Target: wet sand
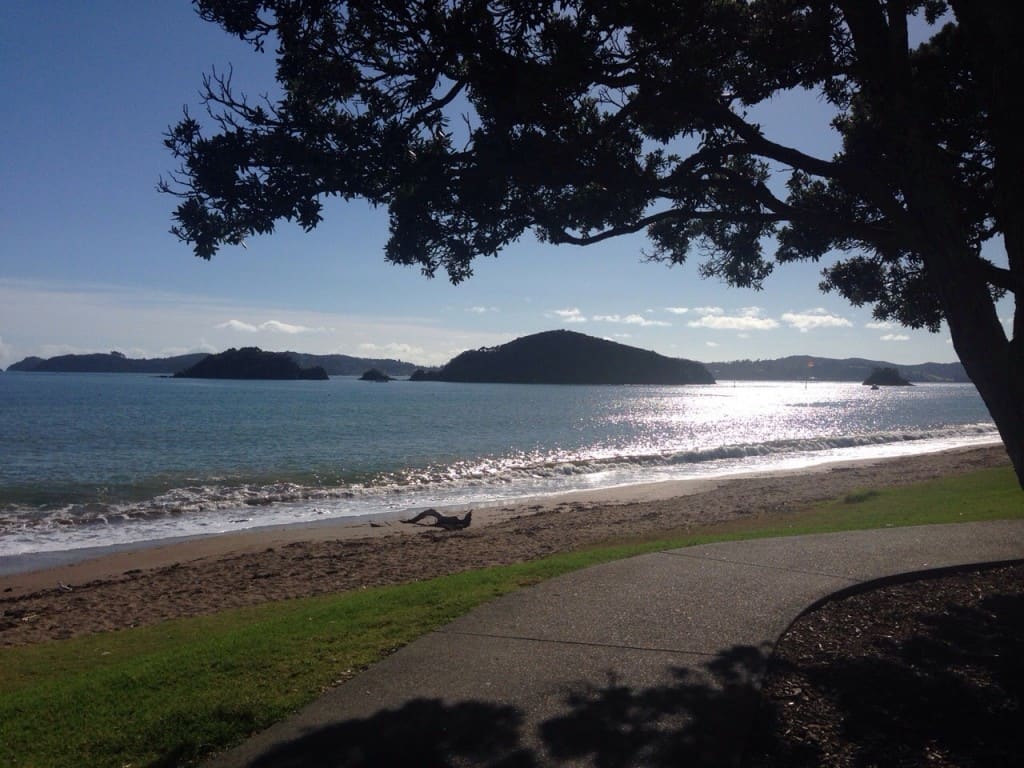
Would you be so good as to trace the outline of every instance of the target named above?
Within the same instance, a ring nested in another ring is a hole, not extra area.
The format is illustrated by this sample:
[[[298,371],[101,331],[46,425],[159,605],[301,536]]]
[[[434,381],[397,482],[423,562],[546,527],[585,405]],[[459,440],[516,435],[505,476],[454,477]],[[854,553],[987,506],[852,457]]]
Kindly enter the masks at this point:
[[[87,560],[0,577],[0,645],[19,645],[135,626],[277,600],[418,580],[481,567],[519,562],[616,540],[684,533],[693,529],[754,519],[767,524],[812,504],[860,489],[902,485],[986,467],[1009,465],[1002,445],[913,456],[825,465],[799,471],[653,484],[527,500],[498,507],[473,509],[472,527],[450,533],[428,526],[402,524],[397,518],[354,520],[260,529],[110,552]]]

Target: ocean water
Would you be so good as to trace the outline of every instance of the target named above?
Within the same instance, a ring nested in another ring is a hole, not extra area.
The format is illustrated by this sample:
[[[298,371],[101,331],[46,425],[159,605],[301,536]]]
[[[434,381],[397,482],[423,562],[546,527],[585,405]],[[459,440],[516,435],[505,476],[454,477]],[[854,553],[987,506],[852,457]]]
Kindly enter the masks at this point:
[[[818,382],[728,382],[710,386],[574,386],[451,384],[435,382],[373,384],[346,378],[307,382],[181,380],[142,375],[9,373],[0,376],[0,557],[152,540],[350,516],[393,514],[429,506],[492,505],[518,498],[642,483],[806,466],[829,461],[899,455],[999,441],[997,433],[976,391],[970,385],[934,384],[874,391],[861,385]]]

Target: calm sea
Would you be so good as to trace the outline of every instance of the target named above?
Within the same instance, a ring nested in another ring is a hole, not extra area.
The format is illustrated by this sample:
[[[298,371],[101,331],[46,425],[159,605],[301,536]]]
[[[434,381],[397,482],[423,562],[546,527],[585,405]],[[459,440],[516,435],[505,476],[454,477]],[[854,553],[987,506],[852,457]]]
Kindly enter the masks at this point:
[[[649,482],[803,466],[829,461],[917,453],[999,440],[986,410],[972,386],[936,384],[873,391],[861,385],[826,383],[722,383],[714,386],[638,387],[451,384],[434,382],[374,384],[341,377],[323,383],[183,380],[137,375],[8,373],[0,376],[0,556],[72,549],[349,516],[394,513],[429,506],[496,504],[514,498]]]

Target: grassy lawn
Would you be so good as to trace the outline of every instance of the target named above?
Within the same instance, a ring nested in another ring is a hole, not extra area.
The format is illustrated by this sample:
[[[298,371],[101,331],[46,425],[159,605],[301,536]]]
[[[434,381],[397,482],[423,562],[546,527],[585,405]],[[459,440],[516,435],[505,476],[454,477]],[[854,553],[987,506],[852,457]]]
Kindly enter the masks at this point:
[[[900,489],[864,490],[813,508],[708,527],[673,538],[626,541],[513,566],[486,569],[412,584],[275,603],[141,628],[25,647],[0,649],[0,766],[20,766],[185,766],[240,740],[308,703],[327,687],[345,679],[408,642],[488,600],[518,588],[589,565],[651,551],[723,540],[893,526],[1024,517],[1021,491],[1010,469],[998,468]]]

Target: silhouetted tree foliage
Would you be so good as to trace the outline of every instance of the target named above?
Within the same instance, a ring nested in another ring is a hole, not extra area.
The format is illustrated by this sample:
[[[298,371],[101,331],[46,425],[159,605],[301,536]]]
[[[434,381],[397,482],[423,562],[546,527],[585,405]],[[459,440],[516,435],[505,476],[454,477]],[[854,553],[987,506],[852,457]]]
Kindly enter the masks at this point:
[[[1016,303],[1010,339],[996,314],[995,300],[1024,286],[1024,118],[1018,108],[1024,49],[1016,37],[1024,22],[1024,4],[991,0],[567,0],[555,4],[536,0],[381,0],[349,2],[322,0],[195,0],[200,15],[261,50],[275,48],[280,98],[252,101],[233,91],[230,75],[211,74],[204,82],[209,121],[186,115],[166,137],[182,168],[161,186],[181,197],[173,230],[203,258],[254,233],[269,233],[281,218],[314,229],[326,197],[361,198],[390,211],[386,259],[462,281],[476,256],[492,256],[529,229],[546,242],[585,245],[626,233],[647,232],[653,260],[681,264],[692,250],[702,251],[701,273],[757,288],[778,263],[827,258],[821,286],[859,305],[872,304],[876,317],[936,331],[945,319],[956,350],[994,417],[1021,480],[1024,476],[1024,316]],[[778,143],[748,116],[748,109],[786,91],[810,90],[833,107],[842,149],[830,158]],[[926,42],[912,46],[907,24],[925,31]]]

